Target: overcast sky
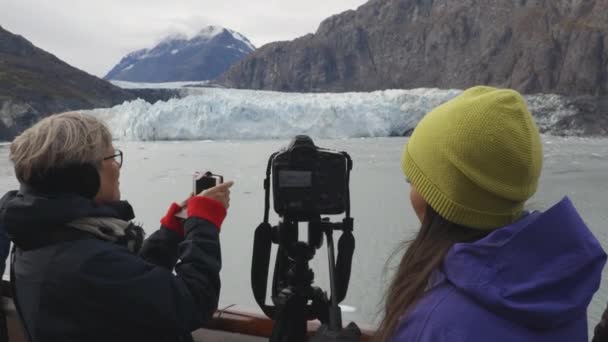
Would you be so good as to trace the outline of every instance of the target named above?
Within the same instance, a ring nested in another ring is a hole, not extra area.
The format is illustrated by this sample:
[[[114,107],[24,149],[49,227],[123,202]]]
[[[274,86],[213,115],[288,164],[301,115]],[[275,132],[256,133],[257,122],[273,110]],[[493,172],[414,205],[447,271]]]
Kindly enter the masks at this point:
[[[269,42],[280,40],[290,40],[308,33],[313,33],[324,18],[362,5],[367,0],[152,0],[0,0],[0,26],[13,33],[21,35],[37,46],[53,54],[70,64],[102,78],[125,54],[138,49],[152,46],[168,34],[181,32],[191,35],[207,25],[220,25],[242,33],[257,47]]]

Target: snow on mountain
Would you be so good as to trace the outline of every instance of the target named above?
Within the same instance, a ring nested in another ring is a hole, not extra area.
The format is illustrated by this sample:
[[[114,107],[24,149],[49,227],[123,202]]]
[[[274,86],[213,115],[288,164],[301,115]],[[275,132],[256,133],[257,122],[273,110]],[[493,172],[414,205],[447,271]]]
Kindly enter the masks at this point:
[[[255,50],[255,48],[253,44],[245,37],[239,33],[228,29],[228,33],[229,31],[235,39],[240,41],[244,43],[251,51]]]
[[[169,44],[176,41],[183,41],[188,40],[188,36],[186,34],[182,33],[174,33],[167,36],[158,43],[157,46],[160,45]]]
[[[208,26],[199,31],[196,35],[190,37],[180,33],[170,35],[161,40],[158,44],[151,48],[137,50],[125,56],[104,78],[108,80],[118,80],[136,82],[153,82],[198,81],[214,79],[254,50],[256,48],[242,34],[220,26]]]
[[[141,59],[148,51],[148,49],[141,49],[130,53],[122,59]]]

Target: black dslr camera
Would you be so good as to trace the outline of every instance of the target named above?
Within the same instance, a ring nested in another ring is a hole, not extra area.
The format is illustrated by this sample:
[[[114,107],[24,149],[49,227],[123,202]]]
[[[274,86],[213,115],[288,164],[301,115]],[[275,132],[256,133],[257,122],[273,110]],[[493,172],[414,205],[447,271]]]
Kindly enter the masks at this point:
[[[348,195],[348,175],[353,163],[346,153],[318,148],[308,136],[300,135],[294,138],[287,147],[273,156],[271,161],[272,167],[272,177],[274,208],[278,215],[294,221],[310,221],[322,215],[328,215],[341,214],[345,212]]]

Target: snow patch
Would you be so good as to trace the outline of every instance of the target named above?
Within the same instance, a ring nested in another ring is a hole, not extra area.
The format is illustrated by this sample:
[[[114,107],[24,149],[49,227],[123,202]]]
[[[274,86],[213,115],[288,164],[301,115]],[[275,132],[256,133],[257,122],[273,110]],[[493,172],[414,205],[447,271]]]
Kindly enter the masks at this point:
[[[244,43],[251,51],[255,50],[255,46],[245,37],[239,33],[232,30],[228,30],[235,39],[240,41]]]

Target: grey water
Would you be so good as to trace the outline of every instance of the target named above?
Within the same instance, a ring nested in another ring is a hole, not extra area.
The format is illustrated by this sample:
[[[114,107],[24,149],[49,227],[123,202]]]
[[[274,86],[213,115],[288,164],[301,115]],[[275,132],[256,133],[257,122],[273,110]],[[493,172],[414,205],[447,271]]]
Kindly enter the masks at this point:
[[[264,195],[262,183],[269,155],[285,145],[288,141],[271,140],[267,141],[129,142],[115,142],[116,146],[124,151],[124,163],[121,173],[121,196],[132,204],[137,216],[136,221],[142,223],[149,234],[159,227],[159,221],[171,202],[185,199],[192,187],[192,172],[202,170],[209,170],[224,175],[225,179],[235,181],[231,196],[231,206],[221,232],[222,253],[223,257],[221,307],[237,304],[240,309],[259,311],[250,288],[250,270],[254,231],[263,216]],[[354,163],[351,179],[352,214],[355,220],[356,247],[349,290],[345,302],[344,321],[354,320],[363,325],[372,326],[378,322],[382,294],[392,273],[392,267],[399,258],[399,253],[387,263],[390,256],[419,229],[418,221],[409,204],[409,188],[400,169],[401,153],[407,138],[368,138],[364,139],[326,140],[315,141],[318,146],[346,151],[352,156]],[[608,139],[561,138],[544,136],[545,160],[539,191],[528,203],[528,208],[541,210],[550,206],[566,195],[572,199],[584,219],[606,250],[608,250]],[[594,297],[588,311],[590,332],[598,321],[608,301],[608,275],[605,271],[601,288]],[[0,150],[0,192],[18,187],[8,159],[8,145],[1,145]],[[315,272],[315,283],[328,290],[327,254],[324,245],[317,253],[311,265]],[[271,215],[272,223],[278,222],[277,215]]]

